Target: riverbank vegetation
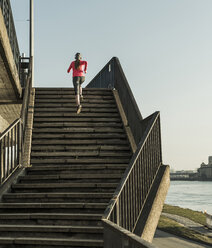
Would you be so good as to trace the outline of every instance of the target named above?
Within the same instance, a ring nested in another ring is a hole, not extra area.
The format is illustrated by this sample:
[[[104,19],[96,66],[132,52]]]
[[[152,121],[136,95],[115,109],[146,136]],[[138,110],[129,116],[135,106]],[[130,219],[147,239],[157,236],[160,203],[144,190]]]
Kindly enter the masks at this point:
[[[187,239],[191,239],[191,240],[209,245],[211,245],[212,243],[212,238],[206,236],[188,228],[187,228],[183,225],[173,220],[161,215],[158,225],[158,229]],[[191,210],[165,204],[163,210],[164,213],[166,213],[178,215],[189,219],[197,223],[201,224],[205,226],[206,222],[206,218],[204,214],[201,212]]]
[[[163,211],[165,213],[173,214],[188,218],[189,219],[197,223],[204,225],[206,225],[206,218],[204,214],[205,213],[203,213],[199,211],[195,211],[190,209],[185,208],[181,208],[177,206],[173,206],[166,204],[164,204]]]

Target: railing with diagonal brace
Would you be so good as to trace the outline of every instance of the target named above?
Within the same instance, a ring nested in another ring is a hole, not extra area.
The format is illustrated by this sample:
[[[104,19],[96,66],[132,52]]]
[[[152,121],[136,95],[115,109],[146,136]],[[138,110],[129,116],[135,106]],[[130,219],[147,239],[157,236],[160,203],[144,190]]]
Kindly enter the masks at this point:
[[[137,150],[134,154],[128,167],[111,201],[105,212],[103,219],[109,220],[118,225],[132,232],[133,232],[147,197],[155,177],[160,166],[162,162],[161,153],[160,130],[160,124],[159,113],[157,112],[151,116],[151,121],[150,121],[145,134],[143,138],[139,144]]]
[[[110,229],[120,233],[116,237],[118,238],[125,234],[120,230],[127,230],[133,233],[142,211],[144,207],[159,169],[162,164],[161,139],[160,126],[160,113],[156,112],[147,118],[143,119],[120,64],[118,58],[113,57],[106,65],[87,86],[89,88],[111,88],[117,90],[130,128],[134,137],[137,148],[120,183],[115,192],[106,210],[102,219],[105,227],[106,228],[105,233],[110,232]],[[124,240],[132,243],[132,247],[153,247],[146,244],[136,243],[135,240],[125,235]],[[105,245],[105,247],[109,247],[110,245]],[[104,242],[108,244],[108,240]]]
[[[27,121],[29,102],[30,94],[32,86],[31,77],[31,70],[32,66],[31,63],[32,59],[30,59],[29,73],[28,73],[22,106],[22,109],[20,118],[15,121],[0,135],[0,184],[2,185],[14,172],[21,164],[22,162],[22,158],[24,150],[25,134],[26,127],[27,125]]]
[[[1,168],[0,173],[0,183],[3,184],[14,172],[18,167],[20,163],[21,159],[22,147],[22,136],[23,126],[21,122],[21,119],[17,119],[12,125],[1,134],[0,139],[0,164]]]

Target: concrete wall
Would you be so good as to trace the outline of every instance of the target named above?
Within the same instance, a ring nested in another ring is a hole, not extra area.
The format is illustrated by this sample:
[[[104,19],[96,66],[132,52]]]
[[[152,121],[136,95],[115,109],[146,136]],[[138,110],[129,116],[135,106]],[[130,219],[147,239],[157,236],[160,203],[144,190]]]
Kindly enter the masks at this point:
[[[103,219],[104,233],[104,248],[156,248],[154,245],[148,242],[132,233],[125,229],[107,220]]]
[[[0,134],[11,124],[18,118],[20,118],[21,109],[22,105],[20,104],[7,104],[9,105],[4,104],[0,104]]]
[[[22,93],[22,90],[21,85],[19,80],[19,76],[14,59],[8,36],[6,27],[4,23],[4,20],[1,9],[0,7],[0,101],[3,100],[19,100]]]
[[[21,107],[22,100],[21,99],[22,89],[20,84],[18,72],[16,66],[11,48],[6,28],[4,22],[4,20],[1,9],[0,7],[0,134],[11,124],[18,118],[20,117]]]
[[[170,167],[168,166],[162,165],[159,170],[152,186],[141,213],[136,225],[134,232],[136,235],[141,236],[141,238],[151,243],[155,233],[158,223],[162,210],[170,184]]]

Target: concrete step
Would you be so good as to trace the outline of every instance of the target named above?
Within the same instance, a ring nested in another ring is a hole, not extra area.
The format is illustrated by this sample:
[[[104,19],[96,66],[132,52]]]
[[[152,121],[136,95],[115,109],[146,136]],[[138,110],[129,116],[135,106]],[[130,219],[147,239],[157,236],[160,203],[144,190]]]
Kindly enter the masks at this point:
[[[55,112],[71,113],[74,112],[75,114],[76,110],[76,106],[74,105],[71,106],[73,107],[52,107],[47,108],[35,107],[35,113],[52,113],[54,116]],[[118,112],[117,108],[113,107],[114,108],[104,108],[96,107],[94,108],[86,106],[82,103],[83,111],[83,113],[116,113]]]
[[[75,101],[75,95],[73,94],[66,95],[62,94],[63,95],[59,94],[56,95],[55,93],[54,95],[48,94],[43,94],[41,95],[35,94],[35,99],[74,99]],[[114,99],[113,95],[91,95],[89,94],[83,97],[86,99],[90,99],[103,100],[114,100]]]
[[[62,173],[66,174],[70,174],[70,173],[74,175],[81,174],[88,174],[86,173],[93,174],[122,174],[125,170],[127,168],[127,164],[88,164],[82,165],[78,164],[66,165],[59,165],[59,167],[56,163],[56,165],[44,165],[33,165],[32,167],[26,168],[26,171],[28,175],[49,175],[62,174]]]
[[[17,238],[11,237],[0,237],[0,248],[29,248],[50,248],[54,247],[61,248],[82,248],[87,247],[98,248],[102,248],[103,246],[103,240],[91,239],[78,239],[68,238],[64,239],[54,238],[49,238],[21,237]]]
[[[20,203],[0,203],[0,212],[1,214],[6,213],[12,213],[16,214],[21,213],[48,213],[46,214],[52,213],[59,214],[70,213],[74,214],[73,213],[77,214],[86,213],[103,214],[108,204],[106,203],[76,203],[71,203],[73,202],[67,203],[41,203],[43,202],[33,203],[22,202]]]
[[[121,179],[122,175],[120,174],[79,174],[62,174],[56,175],[27,175],[19,177],[19,183],[29,184],[32,183],[58,183],[89,183],[87,182],[94,183],[102,183],[100,182],[109,183],[115,183]]]
[[[51,108],[71,108],[75,107],[76,104],[70,103],[47,103],[43,102],[45,103],[36,103],[36,105],[34,107],[35,111],[36,110],[39,108]],[[82,103],[84,108],[107,108],[112,110],[117,108],[117,105],[114,103],[103,103],[105,104],[99,103],[88,103],[90,102],[85,103],[84,100]]]
[[[95,151],[95,150],[104,152],[107,151],[126,151],[130,152],[130,147],[125,145],[110,145],[112,146],[106,145],[67,145],[35,145],[35,143],[32,147],[32,151],[71,151],[71,152],[76,151],[91,151],[89,150]]]
[[[0,224],[4,224],[13,225],[15,224],[20,225],[20,224],[25,225],[71,225],[79,226],[81,225],[94,226],[102,226],[102,222],[101,221],[102,215],[100,214],[93,214],[89,213],[85,214],[68,214],[60,213],[62,214],[52,213],[27,213],[29,214],[23,213],[14,213],[16,214],[11,213],[7,214],[0,214]]]
[[[74,158],[76,159],[68,158],[55,158],[53,159],[49,158],[42,159],[36,158],[32,158],[31,160],[31,164],[35,165],[54,164],[64,164],[62,165],[69,164],[107,164],[128,164],[130,160],[131,159],[125,158],[78,158],[80,159]]]
[[[34,117],[55,117],[70,117],[68,118],[73,117],[71,118],[76,117],[77,119],[81,118],[90,117],[96,118],[94,117],[101,118],[99,117],[103,118],[107,117],[112,118],[118,118],[120,117],[118,113],[100,113],[88,112],[90,113],[85,112],[83,108],[82,107],[82,112],[79,114],[71,112],[56,112],[52,113],[46,112],[47,113],[40,112],[36,112],[34,113]]]
[[[34,123],[41,123],[39,122],[46,123],[53,123],[57,122],[64,123],[64,122],[75,123],[83,122],[88,123],[100,123],[104,122],[106,125],[104,126],[107,126],[107,123],[111,123],[112,122],[117,123],[121,123],[121,119],[119,118],[110,118],[108,115],[107,118],[101,117],[91,117],[93,118],[88,117],[82,118],[81,113],[80,115],[76,115],[78,116],[74,118],[66,117],[53,117],[49,116],[48,118],[41,117],[43,118],[35,117],[34,118]]]
[[[38,202],[42,203],[47,202],[52,202],[56,203],[63,202],[86,202],[93,203],[97,202],[102,203],[108,203],[111,198],[112,198],[113,194],[111,193],[91,193],[87,192],[83,193],[78,192],[76,193],[10,193],[4,194],[3,198],[3,202],[8,203],[17,202],[15,203],[26,202],[34,202],[32,203]]]
[[[66,94],[70,94],[74,95],[74,88],[37,88],[35,89],[36,95],[43,94],[57,94],[61,95]],[[87,88],[83,88],[83,95],[112,95],[112,90],[110,89],[105,89],[93,88],[91,89]]]
[[[60,179],[77,179],[100,179],[104,180],[111,179],[119,179],[123,176],[120,174],[84,174],[75,174],[60,173],[62,174],[48,175],[30,175],[20,176],[19,179],[22,180],[26,180],[24,179],[31,180],[36,180],[40,179],[44,180],[55,179],[59,180]]]
[[[106,158],[114,157],[127,158],[131,156],[131,153],[127,152],[117,151],[114,152],[110,151],[98,151],[93,150],[95,151],[75,151],[69,152],[71,151],[58,152],[52,151],[54,152],[32,152],[31,155],[32,158],[42,157],[44,158],[49,157],[68,157],[68,158],[72,157],[76,158],[75,157],[81,158],[79,157],[108,157]]]
[[[116,138],[117,139],[112,138],[110,139],[84,139],[80,140],[76,139],[55,139],[33,139],[32,142],[33,147],[35,145],[89,145],[87,146],[94,145],[129,145],[129,143],[128,141],[123,139],[123,140]]]
[[[93,128],[83,127],[70,127],[52,128],[35,128],[34,126],[33,130],[33,134],[36,133],[124,133],[124,132],[123,128],[103,127],[97,127]]]
[[[105,127],[112,128],[110,127],[119,128],[123,127],[122,123],[112,122],[96,122],[98,123],[92,122],[47,122],[49,123],[43,122],[35,122],[34,124],[33,122],[33,127],[36,128],[51,128],[56,127],[54,128],[71,127],[88,127],[92,128],[101,127]]]
[[[58,238],[84,238],[95,239],[99,239],[103,238],[103,227],[85,226],[60,226],[32,225],[10,225],[0,224],[0,237],[10,236],[15,237],[37,237],[54,238],[55,236]]]
[[[74,189],[88,189],[104,189],[102,188],[108,189],[112,188],[113,189],[117,187],[118,185],[118,183],[86,183],[76,183],[73,182],[69,183],[24,183],[18,183],[14,185],[12,185],[12,189],[14,190],[21,189],[25,189],[29,190],[34,189],[43,189],[45,193],[45,189],[56,189],[54,190],[61,189],[66,189],[66,188],[70,190],[70,192],[74,191]],[[87,192],[89,191],[84,191]]]
[[[35,100],[35,106],[38,103],[57,103],[55,104],[60,103],[71,103],[75,105],[76,104],[76,100],[73,98],[54,98],[56,99],[52,98],[48,99],[42,98],[38,98],[36,99]],[[113,99],[96,99],[90,98],[86,98],[83,100],[83,104],[115,104],[115,100]]]
[[[67,139],[91,139],[108,139],[112,138],[126,139],[126,137],[127,137],[125,133],[122,134],[118,133],[73,133],[69,134],[67,133],[63,134],[57,133],[59,134],[55,133],[51,134],[47,133],[34,133],[33,131],[32,138],[35,139],[53,139],[51,138],[58,139],[62,139],[60,138]]]

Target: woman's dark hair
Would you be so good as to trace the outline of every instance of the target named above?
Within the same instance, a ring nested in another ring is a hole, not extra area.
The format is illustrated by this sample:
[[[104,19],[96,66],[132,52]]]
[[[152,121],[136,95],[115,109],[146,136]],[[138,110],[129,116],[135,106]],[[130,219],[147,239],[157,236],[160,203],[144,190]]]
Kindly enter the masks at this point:
[[[80,64],[81,54],[80,53],[76,53],[75,58],[76,59],[75,62],[75,69],[79,69]]]

